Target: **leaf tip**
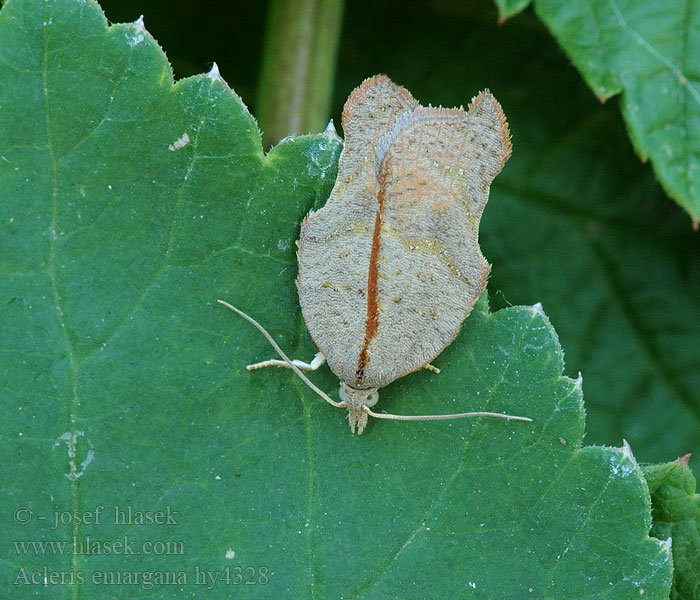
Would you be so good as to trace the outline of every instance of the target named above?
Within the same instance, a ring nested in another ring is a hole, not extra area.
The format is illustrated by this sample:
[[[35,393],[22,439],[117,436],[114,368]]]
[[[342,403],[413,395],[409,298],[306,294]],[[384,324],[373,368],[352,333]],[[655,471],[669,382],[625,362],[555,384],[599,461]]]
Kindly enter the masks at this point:
[[[334,124],[333,119],[330,119],[323,133],[328,136],[335,137],[339,138],[340,139],[335,128]]]
[[[147,32],[145,27],[143,14],[131,24],[134,26],[134,27],[144,33],[146,33]]]
[[[210,70],[206,75],[210,80],[214,82],[218,82],[226,86],[228,85],[221,75],[218,66],[216,62],[213,62],[212,66]]]
[[[658,540],[658,543],[661,549],[661,550],[670,555],[672,546],[672,539],[673,538],[669,537],[664,540]]]
[[[623,458],[625,458],[633,462],[637,462],[636,461],[633,455],[631,448],[628,443],[625,439],[623,439],[623,443],[621,449]]]
[[[127,36],[127,42],[130,47],[133,48],[139,45],[149,38],[150,36],[145,27],[143,15],[141,15],[138,19],[131,23],[124,26],[124,30]],[[151,42],[155,41],[151,37]]]
[[[674,462],[684,467],[687,467],[690,459],[692,455],[691,453],[688,453],[676,459]]]
[[[541,302],[537,302],[531,306],[532,311],[544,317],[545,315],[542,304]]]

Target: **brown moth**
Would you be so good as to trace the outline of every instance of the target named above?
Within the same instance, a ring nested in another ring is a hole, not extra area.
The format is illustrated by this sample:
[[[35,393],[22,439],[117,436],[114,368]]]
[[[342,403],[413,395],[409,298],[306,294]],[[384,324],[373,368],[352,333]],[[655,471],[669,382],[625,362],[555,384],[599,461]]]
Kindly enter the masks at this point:
[[[468,416],[489,416],[528,421],[526,417],[483,412],[442,415],[394,415],[372,412],[378,389],[419,368],[437,370],[429,364],[454,339],[477,298],[485,288],[490,269],[478,246],[478,228],[492,182],[512,152],[508,127],[500,105],[487,89],[473,99],[467,110],[421,107],[408,91],[381,75],[366,80],[352,92],[343,110],[344,148],[339,160],[337,181],[325,206],[304,219],[298,244],[298,291],[302,313],[311,337],[321,351],[311,363],[290,360],[263,328],[249,316],[227,303],[219,301],[250,321],[263,332],[284,360],[270,360],[247,367],[289,366],[331,405],[347,408],[351,430],[361,434],[369,417],[408,420],[454,418]],[[310,382],[299,369],[316,369],[325,361],[340,380],[340,402],[335,402]]]

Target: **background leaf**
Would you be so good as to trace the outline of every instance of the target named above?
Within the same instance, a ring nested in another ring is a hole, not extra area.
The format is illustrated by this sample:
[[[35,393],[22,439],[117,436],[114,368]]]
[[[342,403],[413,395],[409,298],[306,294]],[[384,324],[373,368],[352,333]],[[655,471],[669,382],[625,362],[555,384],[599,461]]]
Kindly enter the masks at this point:
[[[700,27],[700,11],[695,3],[682,0],[610,0],[606,2],[591,0],[572,2],[565,0],[535,0],[533,4],[538,15],[547,25],[597,95],[603,100],[622,92],[621,105],[630,136],[639,154],[645,159],[650,158],[658,177],[669,194],[682,205],[696,222],[700,219],[700,131],[697,125],[700,114],[700,42],[696,33]],[[497,3],[503,17],[511,16],[526,7],[529,2],[507,2],[502,0]]]
[[[340,144],[332,133],[289,140],[264,157],[254,120],[215,72],[173,83],[166,59],[140,23],[109,27],[94,2],[13,0],[0,12],[0,168],[2,287],[3,419],[0,452],[7,471],[3,499],[3,595],[42,598],[111,596],[117,588],[126,598],[230,597],[237,573],[250,583],[245,592],[260,597],[467,597],[536,597],[664,598],[670,585],[669,547],[646,536],[650,525],[648,490],[629,448],[581,447],[583,420],[580,382],[562,376],[563,358],[556,336],[540,307],[514,307],[490,314],[484,297],[452,346],[439,359],[442,375],[416,373],[383,390],[381,408],[409,413],[430,407],[453,412],[469,406],[533,415],[533,425],[484,420],[419,424],[373,423],[364,437],[350,436],[344,414],[324,404],[283,369],[251,374],[241,367],[270,351],[257,332],[213,302],[217,296],[231,299],[262,320],[284,347],[298,357],[314,353],[297,308],[293,244],[301,217],[328,197]],[[13,542],[84,540],[89,535],[96,542],[138,549],[139,555],[99,552],[89,556],[39,551]],[[115,524],[115,507],[171,515],[173,524]],[[152,587],[152,579],[171,570],[177,581]],[[327,370],[315,377],[328,390],[338,384]],[[104,577],[121,578],[119,588],[106,584]],[[203,573],[220,577],[209,587]],[[87,511],[93,522],[77,522]]]
[[[652,497],[654,524],[652,530],[654,535],[662,539],[673,537],[674,582],[671,599],[686,600],[697,598],[700,594],[700,494],[696,494],[696,481],[687,464],[689,456],[685,456],[673,462],[646,466],[643,471]]]
[[[501,23],[505,21],[506,19],[518,14],[529,6],[532,0],[494,0],[495,5],[497,6]]]

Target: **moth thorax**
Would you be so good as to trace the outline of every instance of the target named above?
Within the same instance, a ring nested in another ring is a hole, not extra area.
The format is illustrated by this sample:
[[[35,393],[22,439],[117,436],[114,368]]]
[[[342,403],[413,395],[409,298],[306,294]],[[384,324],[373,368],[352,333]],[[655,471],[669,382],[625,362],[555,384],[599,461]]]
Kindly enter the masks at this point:
[[[361,389],[356,389],[348,385],[344,382],[341,382],[339,393],[340,400],[345,403],[346,407],[350,410],[360,410],[363,405],[369,408],[373,407],[378,402],[378,393],[377,388]]]

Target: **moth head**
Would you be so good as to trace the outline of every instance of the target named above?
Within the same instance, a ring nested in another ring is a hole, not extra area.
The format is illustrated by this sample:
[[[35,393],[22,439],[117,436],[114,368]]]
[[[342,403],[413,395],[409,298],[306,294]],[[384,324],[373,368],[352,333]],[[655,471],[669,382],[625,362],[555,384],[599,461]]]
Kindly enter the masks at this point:
[[[362,389],[355,389],[343,382],[341,382],[339,393],[341,403],[348,411],[348,416],[351,432],[355,433],[356,427],[358,435],[362,433],[366,425],[368,418],[368,414],[367,409],[375,405],[378,400],[378,392],[376,388]]]

